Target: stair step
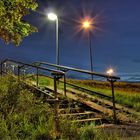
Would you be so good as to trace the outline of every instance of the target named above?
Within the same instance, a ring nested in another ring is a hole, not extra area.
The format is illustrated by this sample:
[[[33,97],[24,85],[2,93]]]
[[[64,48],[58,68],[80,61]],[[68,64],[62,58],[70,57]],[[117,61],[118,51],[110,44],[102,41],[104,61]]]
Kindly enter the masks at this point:
[[[95,113],[93,112],[84,112],[80,113],[73,113],[65,114],[61,114],[61,116],[73,116],[86,115],[90,115]]]
[[[100,120],[101,122],[102,118],[89,118],[91,119],[87,119],[75,120],[71,122],[85,122],[98,121]]]

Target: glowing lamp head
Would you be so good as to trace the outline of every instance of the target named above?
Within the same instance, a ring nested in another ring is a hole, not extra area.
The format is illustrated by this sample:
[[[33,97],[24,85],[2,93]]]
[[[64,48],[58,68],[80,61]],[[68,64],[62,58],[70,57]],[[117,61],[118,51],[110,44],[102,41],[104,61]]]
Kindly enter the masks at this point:
[[[83,24],[83,28],[87,29],[90,28],[91,24],[89,21],[84,21]]]
[[[114,74],[114,70],[111,68],[109,69],[108,69],[106,73],[111,76],[112,75]]]
[[[48,19],[53,21],[57,20],[57,15],[53,13],[48,13]]]

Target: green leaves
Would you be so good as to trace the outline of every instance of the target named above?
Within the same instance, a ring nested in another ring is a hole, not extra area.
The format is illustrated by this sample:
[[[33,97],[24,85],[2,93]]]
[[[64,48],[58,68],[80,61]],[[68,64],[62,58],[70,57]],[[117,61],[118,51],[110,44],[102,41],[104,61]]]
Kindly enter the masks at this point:
[[[36,9],[38,5],[37,6],[36,0],[1,0],[0,3],[0,38],[2,38],[2,40],[8,44],[10,43],[14,43],[17,46],[21,43],[22,39],[27,36],[34,32],[38,31],[37,30],[34,26],[32,26],[21,19],[26,15],[30,13],[30,11],[31,11]]]

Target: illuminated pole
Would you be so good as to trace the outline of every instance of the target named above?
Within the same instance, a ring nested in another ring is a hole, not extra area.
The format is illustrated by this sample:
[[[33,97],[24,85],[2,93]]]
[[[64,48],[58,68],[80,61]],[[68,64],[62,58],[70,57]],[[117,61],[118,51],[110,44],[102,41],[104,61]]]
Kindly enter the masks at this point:
[[[91,35],[91,31],[89,29],[89,41],[90,53],[90,61],[91,71],[93,71],[93,67],[92,56],[92,48]],[[92,81],[93,79],[93,75],[91,75]]]
[[[59,32],[58,29],[59,31],[58,27],[59,29],[58,20],[58,16],[56,19],[56,64],[59,65]],[[59,81],[58,79],[58,83],[59,85]],[[58,67],[57,69],[59,69]]]
[[[93,71],[93,67],[92,54],[92,45],[91,38],[92,36],[90,28],[91,28],[91,22],[89,21],[84,21],[83,23],[83,27],[84,29],[88,29],[88,33],[89,43],[89,47],[90,61],[90,70]],[[93,75],[91,75],[91,79],[93,80]]]
[[[48,15],[48,19],[56,22],[56,30],[55,28],[56,34],[56,64],[59,65],[59,34],[58,30],[59,26],[58,19],[57,15],[54,13],[49,13]]]

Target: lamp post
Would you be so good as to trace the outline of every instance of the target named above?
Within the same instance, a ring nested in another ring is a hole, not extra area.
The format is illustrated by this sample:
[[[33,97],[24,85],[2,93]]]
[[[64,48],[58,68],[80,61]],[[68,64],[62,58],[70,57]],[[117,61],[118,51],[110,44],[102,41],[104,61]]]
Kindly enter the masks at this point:
[[[82,27],[86,30],[88,30],[89,46],[89,50],[90,58],[90,70],[93,71],[93,63],[92,60],[93,62],[92,57],[92,50],[91,37],[91,29],[90,31],[92,24],[90,21],[86,20],[84,22],[83,20]],[[91,75],[91,79],[93,80],[93,75]]]
[[[59,65],[59,40],[58,29],[59,25],[58,22],[58,18],[56,14],[54,13],[48,13],[48,19],[52,21],[55,21],[56,23],[56,64]]]

